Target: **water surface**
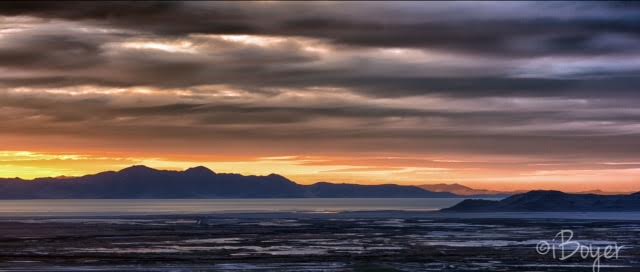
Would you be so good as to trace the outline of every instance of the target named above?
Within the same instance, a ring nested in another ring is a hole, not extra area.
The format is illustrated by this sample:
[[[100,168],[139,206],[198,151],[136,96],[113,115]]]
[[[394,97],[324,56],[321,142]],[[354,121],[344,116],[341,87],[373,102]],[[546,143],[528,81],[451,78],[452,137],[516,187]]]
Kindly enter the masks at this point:
[[[356,211],[433,211],[452,206],[463,200],[462,198],[306,198],[302,199],[72,199],[40,200],[0,200],[0,216],[80,215],[90,215],[94,216],[107,215],[152,214],[197,214],[235,212],[333,212]]]

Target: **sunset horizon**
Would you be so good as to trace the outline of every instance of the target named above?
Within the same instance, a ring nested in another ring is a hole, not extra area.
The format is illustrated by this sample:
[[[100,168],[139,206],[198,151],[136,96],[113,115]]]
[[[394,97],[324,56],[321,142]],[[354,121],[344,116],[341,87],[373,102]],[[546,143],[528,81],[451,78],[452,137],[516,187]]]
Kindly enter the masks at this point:
[[[591,271],[640,272],[640,2],[624,1],[22,1],[0,1],[0,271],[67,271],[364,272]]]
[[[0,177],[76,176],[141,164],[162,169],[182,169],[201,164],[219,171],[246,174],[278,173],[304,184],[323,181],[369,184],[394,183],[405,185],[457,183],[476,188],[505,191],[547,189],[575,192],[597,190],[616,192],[640,191],[639,119],[637,90],[635,38],[622,18],[632,13],[615,4],[507,2],[377,3],[320,2],[306,3],[270,2],[244,3],[153,2],[131,5],[124,3],[78,3],[77,10],[68,10],[64,4],[4,3],[0,8],[0,122]],[[207,11],[227,15],[217,19],[204,15]],[[369,19],[378,13],[386,19],[381,23]],[[469,24],[480,27],[475,33],[462,26]],[[459,12],[469,12],[467,17],[448,16]],[[162,24],[165,17],[173,23]],[[591,27],[597,21],[602,27]]]
[[[489,190],[504,193],[539,190],[553,190],[571,193],[596,192],[607,193],[634,193],[640,191],[629,185],[617,191],[611,187],[592,187],[580,186],[575,188],[559,187],[553,183],[537,183],[535,187],[520,187],[509,184],[502,185],[489,182],[485,183],[452,179],[421,181],[385,179],[385,175],[367,179],[367,175],[346,177],[342,175],[325,174],[322,172],[345,172],[340,169],[346,167],[353,168],[353,165],[341,165],[327,164],[328,158],[287,156],[271,157],[260,157],[250,161],[237,158],[233,161],[216,162],[198,161],[172,161],[157,157],[152,158],[92,156],[73,154],[47,153],[40,153],[25,151],[8,152],[0,152],[0,156],[5,162],[9,155],[22,158],[22,167],[13,165],[10,171],[2,171],[5,175],[0,178],[17,178],[27,181],[42,178],[78,177],[112,171],[118,171],[135,166],[143,166],[159,170],[181,171],[200,166],[205,167],[217,173],[266,176],[272,174],[281,175],[301,185],[311,185],[319,182],[342,183],[349,183],[367,185],[394,184],[412,186],[448,184],[457,184],[480,190]],[[316,170],[314,174],[295,172],[300,168],[319,168],[317,167],[338,168],[334,170]],[[36,166],[39,160],[51,166],[59,165],[59,168],[42,166]],[[89,168],[69,169],[70,167],[75,166],[91,165]],[[319,165],[297,166],[302,162],[307,164],[315,162]],[[365,166],[365,172],[370,170],[371,166]],[[288,169],[293,169],[293,174],[289,174]],[[20,170],[25,170],[21,176]]]

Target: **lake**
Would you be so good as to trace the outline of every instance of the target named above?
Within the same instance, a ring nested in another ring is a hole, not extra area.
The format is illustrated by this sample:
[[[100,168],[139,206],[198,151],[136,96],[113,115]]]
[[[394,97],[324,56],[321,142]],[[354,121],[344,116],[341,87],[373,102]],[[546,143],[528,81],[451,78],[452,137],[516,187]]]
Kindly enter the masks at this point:
[[[94,216],[107,215],[162,214],[197,214],[235,212],[314,212],[379,211],[389,210],[398,211],[433,211],[452,206],[460,202],[464,198],[306,198],[302,199],[76,199],[34,200],[0,200],[0,216],[15,216],[90,215]]]
[[[575,240],[588,245],[604,246],[617,245],[623,248],[620,258],[602,260],[602,271],[640,272],[640,213],[446,213],[430,212],[457,204],[462,198],[409,198],[393,199],[308,198],[300,199],[84,199],[58,200],[0,200],[0,271],[178,271],[255,272],[278,271],[288,272],[407,271],[446,271],[451,272],[508,271],[582,272],[594,269],[593,258],[576,258],[559,262],[552,254],[542,255],[537,251],[540,241],[552,241],[560,231],[569,230],[575,233]]]
[[[35,271],[158,271],[265,272],[269,271],[288,272],[401,272],[443,271],[449,272],[506,271],[584,272],[593,271],[640,272],[640,221],[627,219],[623,216],[616,220],[553,219],[517,218],[435,218],[431,212],[354,212],[354,213],[375,213],[377,217],[358,217],[342,216],[338,213],[326,213],[294,218],[304,213],[264,215],[269,212],[256,213],[246,216],[237,216],[231,213],[219,213],[212,215],[160,215],[58,218],[40,217],[0,219],[0,271],[14,272]],[[573,257],[567,260],[559,260],[550,253],[540,253],[540,242],[558,245],[553,240],[562,230],[576,233],[572,241],[598,248],[614,245],[622,247],[620,258],[604,258],[594,267],[594,258]],[[302,200],[286,200],[304,203],[319,201],[315,199]],[[413,217],[403,218],[400,213],[416,213]]]

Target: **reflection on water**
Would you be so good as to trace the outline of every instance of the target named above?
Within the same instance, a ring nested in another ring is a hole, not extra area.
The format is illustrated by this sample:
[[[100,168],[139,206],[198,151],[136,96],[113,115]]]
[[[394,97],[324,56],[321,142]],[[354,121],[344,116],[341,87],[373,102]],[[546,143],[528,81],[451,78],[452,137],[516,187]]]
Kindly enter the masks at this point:
[[[581,272],[592,271],[594,258],[577,257],[562,261],[550,255],[540,255],[536,248],[540,241],[549,241],[561,230],[570,230],[576,234],[571,240],[584,245],[604,246],[615,243],[622,247],[620,258],[601,260],[601,271],[640,272],[640,221],[602,220],[455,218],[399,218],[394,216],[398,212],[382,212],[376,218],[336,218],[334,213],[322,218],[263,217],[259,218],[239,218],[229,214],[205,215],[174,215],[53,218],[1,219],[0,227],[0,271],[199,271],[252,272],[275,271],[315,272],[324,271],[344,272],[403,271],[407,272],[444,271],[448,272],[511,271]]]
[[[391,210],[404,211],[431,211],[452,206],[464,199],[458,198],[309,198],[307,199],[157,199],[82,199],[60,200],[0,200],[0,215],[27,215],[31,216],[42,215],[107,215],[130,214],[172,214],[226,212],[294,212],[298,211],[313,212],[369,211]]]

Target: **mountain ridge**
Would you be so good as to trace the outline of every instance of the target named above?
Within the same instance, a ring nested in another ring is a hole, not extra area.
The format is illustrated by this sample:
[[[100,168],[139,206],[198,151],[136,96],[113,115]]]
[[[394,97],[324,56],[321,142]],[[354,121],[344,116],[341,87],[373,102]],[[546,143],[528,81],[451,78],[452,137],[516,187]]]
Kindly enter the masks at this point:
[[[141,165],[135,165],[116,171],[108,171],[77,177],[51,178],[38,178],[28,181],[20,179],[0,179],[0,199],[49,199],[72,198],[213,198],[303,198],[320,197],[335,198],[348,197],[353,198],[426,197],[460,197],[454,194],[443,192],[433,192],[413,186],[406,186],[391,184],[378,185],[340,184],[321,182],[309,185],[298,184],[283,176],[274,173],[264,176],[217,173],[203,166],[192,167],[183,171],[167,170],[160,170]]]
[[[495,197],[504,197],[523,192],[524,191],[500,191],[484,189],[477,189],[466,186],[461,184],[455,183],[438,183],[436,184],[426,184],[418,185],[416,186],[426,190],[436,192],[447,192],[463,196],[472,196]]]
[[[632,211],[640,211],[640,192],[630,194],[618,195],[609,195],[581,194],[577,193],[573,194],[550,190],[536,190],[525,193],[514,195],[498,201],[475,199],[467,199],[449,208],[442,209],[443,212],[609,212]]]

